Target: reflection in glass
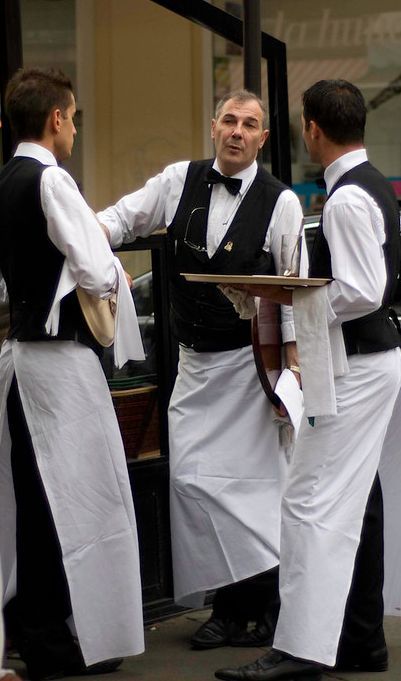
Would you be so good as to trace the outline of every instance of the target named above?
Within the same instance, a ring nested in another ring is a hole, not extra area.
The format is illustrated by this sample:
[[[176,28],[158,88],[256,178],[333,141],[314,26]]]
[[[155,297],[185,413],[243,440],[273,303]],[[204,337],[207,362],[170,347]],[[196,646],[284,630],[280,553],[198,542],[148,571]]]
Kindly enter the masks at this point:
[[[120,369],[115,368],[113,360],[113,348],[105,348],[102,364],[108,382],[119,423],[128,462],[160,456],[159,416],[158,407],[158,383],[156,353],[156,341],[154,313],[152,272],[148,271],[133,279],[133,285],[132,292],[137,314],[146,357],[144,361],[129,361]]]

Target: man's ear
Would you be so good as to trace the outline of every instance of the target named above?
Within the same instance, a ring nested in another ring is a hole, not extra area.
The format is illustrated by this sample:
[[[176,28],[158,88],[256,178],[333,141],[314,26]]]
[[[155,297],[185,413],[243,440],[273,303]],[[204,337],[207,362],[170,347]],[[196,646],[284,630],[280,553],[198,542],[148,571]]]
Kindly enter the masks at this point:
[[[212,119],[211,124],[211,139],[214,140],[215,138],[215,137],[216,119]]]
[[[262,133],[260,142],[259,143],[259,149],[261,149],[267,140],[269,136],[270,132],[268,129],[264,129]]]
[[[61,123],[62,117],[61,110],[58,108],[54,108],[50,113],[48,118],[48,122],[50,130],[53,133],[59,133],[61,128]]]
[[[321,130],[317,123],[315,121],[311,120],[309,123],[309,129],[308,129],[311,139],[316,139],[320,136],[321,132]]]

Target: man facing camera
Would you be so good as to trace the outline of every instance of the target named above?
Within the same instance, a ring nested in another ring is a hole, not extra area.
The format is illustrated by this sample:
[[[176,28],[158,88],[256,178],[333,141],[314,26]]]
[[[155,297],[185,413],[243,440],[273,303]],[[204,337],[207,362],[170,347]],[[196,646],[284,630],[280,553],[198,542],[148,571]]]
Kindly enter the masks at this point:
[[[169,257],[172,331],[179,343],[179,367],[169,409],[172,547],[175,601],[194,607],[203,606],[205,591],[217,588],[211,618],[191,637],[192,646],[203,649],[227,645],[259,646],[271,642],[278,606],[277,585],[281,492],[287,468],[286,452],[279,440],[279,430],[273,409],[261,388],[252,353],[250,320],[240,319],[232,304],[215,284],[189,283],[179,273],[274,274],[278,271],[282,233],[298,234],[302,221],[302,210],[295,194],[255,162],[268,136],[264,103],[253,93],[243,90],[229,93],[218,103],[211,128],[216,154],[214,159],[174,163],[139,189],[99,214],[100,221],[108,228],[113,247],[166,226]],[[286,366],[295,367],[293,382],[298,391],[297,359],[291,309],[282,307],[281,324]],[[247,622],[256,620],[256,627],[247,632]]]

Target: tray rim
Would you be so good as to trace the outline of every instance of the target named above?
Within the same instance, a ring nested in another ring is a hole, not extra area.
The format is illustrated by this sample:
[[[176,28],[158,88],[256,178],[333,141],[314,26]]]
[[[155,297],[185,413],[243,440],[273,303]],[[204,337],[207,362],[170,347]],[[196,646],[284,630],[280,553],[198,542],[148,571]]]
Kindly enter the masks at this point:
[[[238,284],[273,285],[291,287],[310,287],[323,286],[329,283],[332,279],[320,278],[287,277],[274,275],[235,275],[213,274],[191,273],[180,273],[187,281],[205,283]]]

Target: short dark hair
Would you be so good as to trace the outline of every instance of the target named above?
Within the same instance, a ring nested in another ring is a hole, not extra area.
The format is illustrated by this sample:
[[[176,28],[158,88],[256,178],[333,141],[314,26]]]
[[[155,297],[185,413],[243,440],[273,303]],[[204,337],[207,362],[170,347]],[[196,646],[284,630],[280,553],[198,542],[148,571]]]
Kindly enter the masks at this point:
[[[17,70],[8,83],[5,96],[5,107],[11,126],[15,133],[18,141],[31,139],[38,140],[43,136],[46,120],[53,109],[58,108],[64,113],[72,103],[72,82],[62,71],[51,69],[31,68]]]
[[[267,109],[262,99],[255,93],[246,89],[237,89],[229,92],[220,99],[217,103],[215,111],[215,118],[218,118],[225,103],[231,99],[238,102],[243,103],[252,100],[257,102],[261,109],[263,115],[262,122],[263,128],[267,123]]]
[[[320,80],[303,93],[303,114],[307,130],[312,119],[320,127],[328,139],[340,145],[357,142],[363,142],[366,120],[366,105],[361,91],[351,83],[345,80]]]

